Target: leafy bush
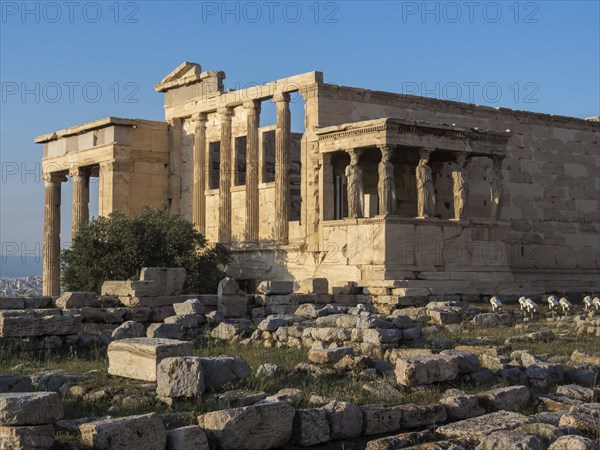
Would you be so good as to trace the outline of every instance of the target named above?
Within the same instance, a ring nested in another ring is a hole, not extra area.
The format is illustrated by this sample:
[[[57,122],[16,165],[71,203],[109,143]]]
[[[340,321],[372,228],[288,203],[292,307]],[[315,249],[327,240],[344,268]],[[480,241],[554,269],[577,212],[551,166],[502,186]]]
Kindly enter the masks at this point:
[[[99,291],[103,282],[107,280],[117,280],[138,279],[142,267],[184,267],[187,273],[185,291],[192,293],[215,293],[219,281],[224,275],[223,269],[230,259],[229,251],[220,244],[210,245],[204,237],[196,231],[192,223],[177,215],[171,215],[166,208],[154,208],[146,207],[138,216],[131,218],[118,211],[112,213],[107,217],[100,217],[82,225],[70,248],[61,252],[61,269],[62,283],[65,289],[71,291]]]

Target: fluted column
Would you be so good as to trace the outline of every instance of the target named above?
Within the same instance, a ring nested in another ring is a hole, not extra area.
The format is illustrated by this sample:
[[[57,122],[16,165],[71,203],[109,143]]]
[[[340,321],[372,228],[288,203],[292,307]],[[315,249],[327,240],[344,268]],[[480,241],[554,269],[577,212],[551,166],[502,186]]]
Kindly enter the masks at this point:
[[[276,242],[284,244],[288,242],[289,226],[290,196],[290,191],[288,175],[290,152],[291,119],[289,106],[290,96],[286,93],[278,93],[273,98],[276,104],[275,157],[275,217],[274,232]]]
[[[232,157],[231,132],[231,120],[232,112],[231,108],[224,107],[216,111],[220,114],[221,122],[220,162],[219,193],[219,218],[218,241],[222,243],[231,243],[231,161]]]
[[[72,240],[74,239],[81,226],[89,220],[89,185],[90,173],[88,169],[76,167],[70,170],[70,175],[73,179],[72,210]]]
[[[259,164],[258,133],[260,114],[260,101],[255,101],[244,103],[247,113],[247,118],[246,159],[247,163],[246,168],[246,213],[245,236],[247,242],[258,242],[259,238],[259,197],[258,182]]]
[[[169,121],[170,142],[169,165],[169,191],[170,211],[175,214],[180,214],[181,192],[181,167],[182,169],[181,151],[182,119],[178,118],[174,118]]]
[[[56,296],[60,295],[60,217],[61,195],[61,183],[67,180],[63,174],[52,173],[44,175],[45,189],[44,235],[43,268],[43,296]]]
[[[193,155],[193,199],[192,214],[193,222],[198,232],[205,234],[206,215],[205,202],[205,191],[206,181],[205,177],[206,171],[206,125],[207,117],[205,113],[200,113],[194,117],[195,133]]]

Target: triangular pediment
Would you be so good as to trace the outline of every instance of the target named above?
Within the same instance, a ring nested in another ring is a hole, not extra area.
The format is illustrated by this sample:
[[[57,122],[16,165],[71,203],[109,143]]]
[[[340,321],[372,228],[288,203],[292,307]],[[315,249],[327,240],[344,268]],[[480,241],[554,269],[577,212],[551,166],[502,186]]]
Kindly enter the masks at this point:
[[[201,66],[198,64],[185,61],[181,64],[174,70],[163,79],[160,84],[163,84],[179,80],[179,79],[199,76],[201,72]]]
[[[201,79],[201,67],[199,64],[185,61],[163,79],[159,84],[155,86],[155,90],[159,92],[164,92],[170,89],[196,82]]]

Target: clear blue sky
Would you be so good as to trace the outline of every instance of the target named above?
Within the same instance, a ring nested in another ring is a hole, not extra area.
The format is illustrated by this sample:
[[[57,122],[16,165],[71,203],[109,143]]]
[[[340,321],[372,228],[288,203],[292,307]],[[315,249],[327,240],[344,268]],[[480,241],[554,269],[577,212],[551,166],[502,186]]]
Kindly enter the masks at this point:
[[[38,135],[108,116],[163,119],[162,96],[152,87],[184,60],[201,63],[203,70],[224,70],[227,75],[226,86],[235,88],[251,82],[262,82],[314,69],[324,72],[326,82],[396,92],[412,93],[469,102],[579,117],[599,115],[600,13],[597,1],[478,2],[368,2],[350,1],[328,2],[303,1],[297,2],[172,2],[150,1],[128,2],[22,2],[2,1],[0,72],[2,87],[0,127],[0,151],[2,163],[0,238],[3,254],[41,253],[43,215],[43,183],[35,173],[43,149],[32,141]],[[70,185],[63,189],[63,241],[70,241]]]

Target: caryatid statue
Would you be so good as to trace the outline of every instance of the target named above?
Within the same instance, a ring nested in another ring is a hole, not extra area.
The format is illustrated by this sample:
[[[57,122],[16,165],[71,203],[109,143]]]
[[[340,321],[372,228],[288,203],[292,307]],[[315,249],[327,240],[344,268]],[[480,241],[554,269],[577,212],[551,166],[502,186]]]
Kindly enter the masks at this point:
[[[420,159],[416,169],[418,218],[425,218],[432,217],[435,215],[436,207],[436,201],[431,170],[428,164],[429,160],[430,150],[424,150],[420,152]]]
[[[502,199],[504,190],[503,179],[503,175],[501,169],[502,159],[498,157],[492,157],[492,167],[488,169],[488,177],[490,189],[491,218],[495,220],[499,219],[501,215],[502,205]]]
[[[396,207],[396,197],[394,177],[394,169],[392,163],[390,162],[391,150],[389,146],[386,145],[379,147],[382,155],[378,168],[378,174],[379,178],[378,183],[379,207],[379,215],[390,215],[395,213]]]
[[[345,174],[347,181],[347,186],[348,216],[351,218],[359,218],[363,217],[363,205],[364,193],[362,175],[362,170],[358,165],[359,158],[360,154],[359,151],[354,149],[349,151],[350,159],[350,163],[345,170]]]
[[[454,209],[454,220],[459,220],[463,218],[463,212],[466,207],[469,187],[468,184],[466,166],[467,159],[465,153],[460,153],[456,158],[456,163],[455,163],[452,171],[453,185]]]

